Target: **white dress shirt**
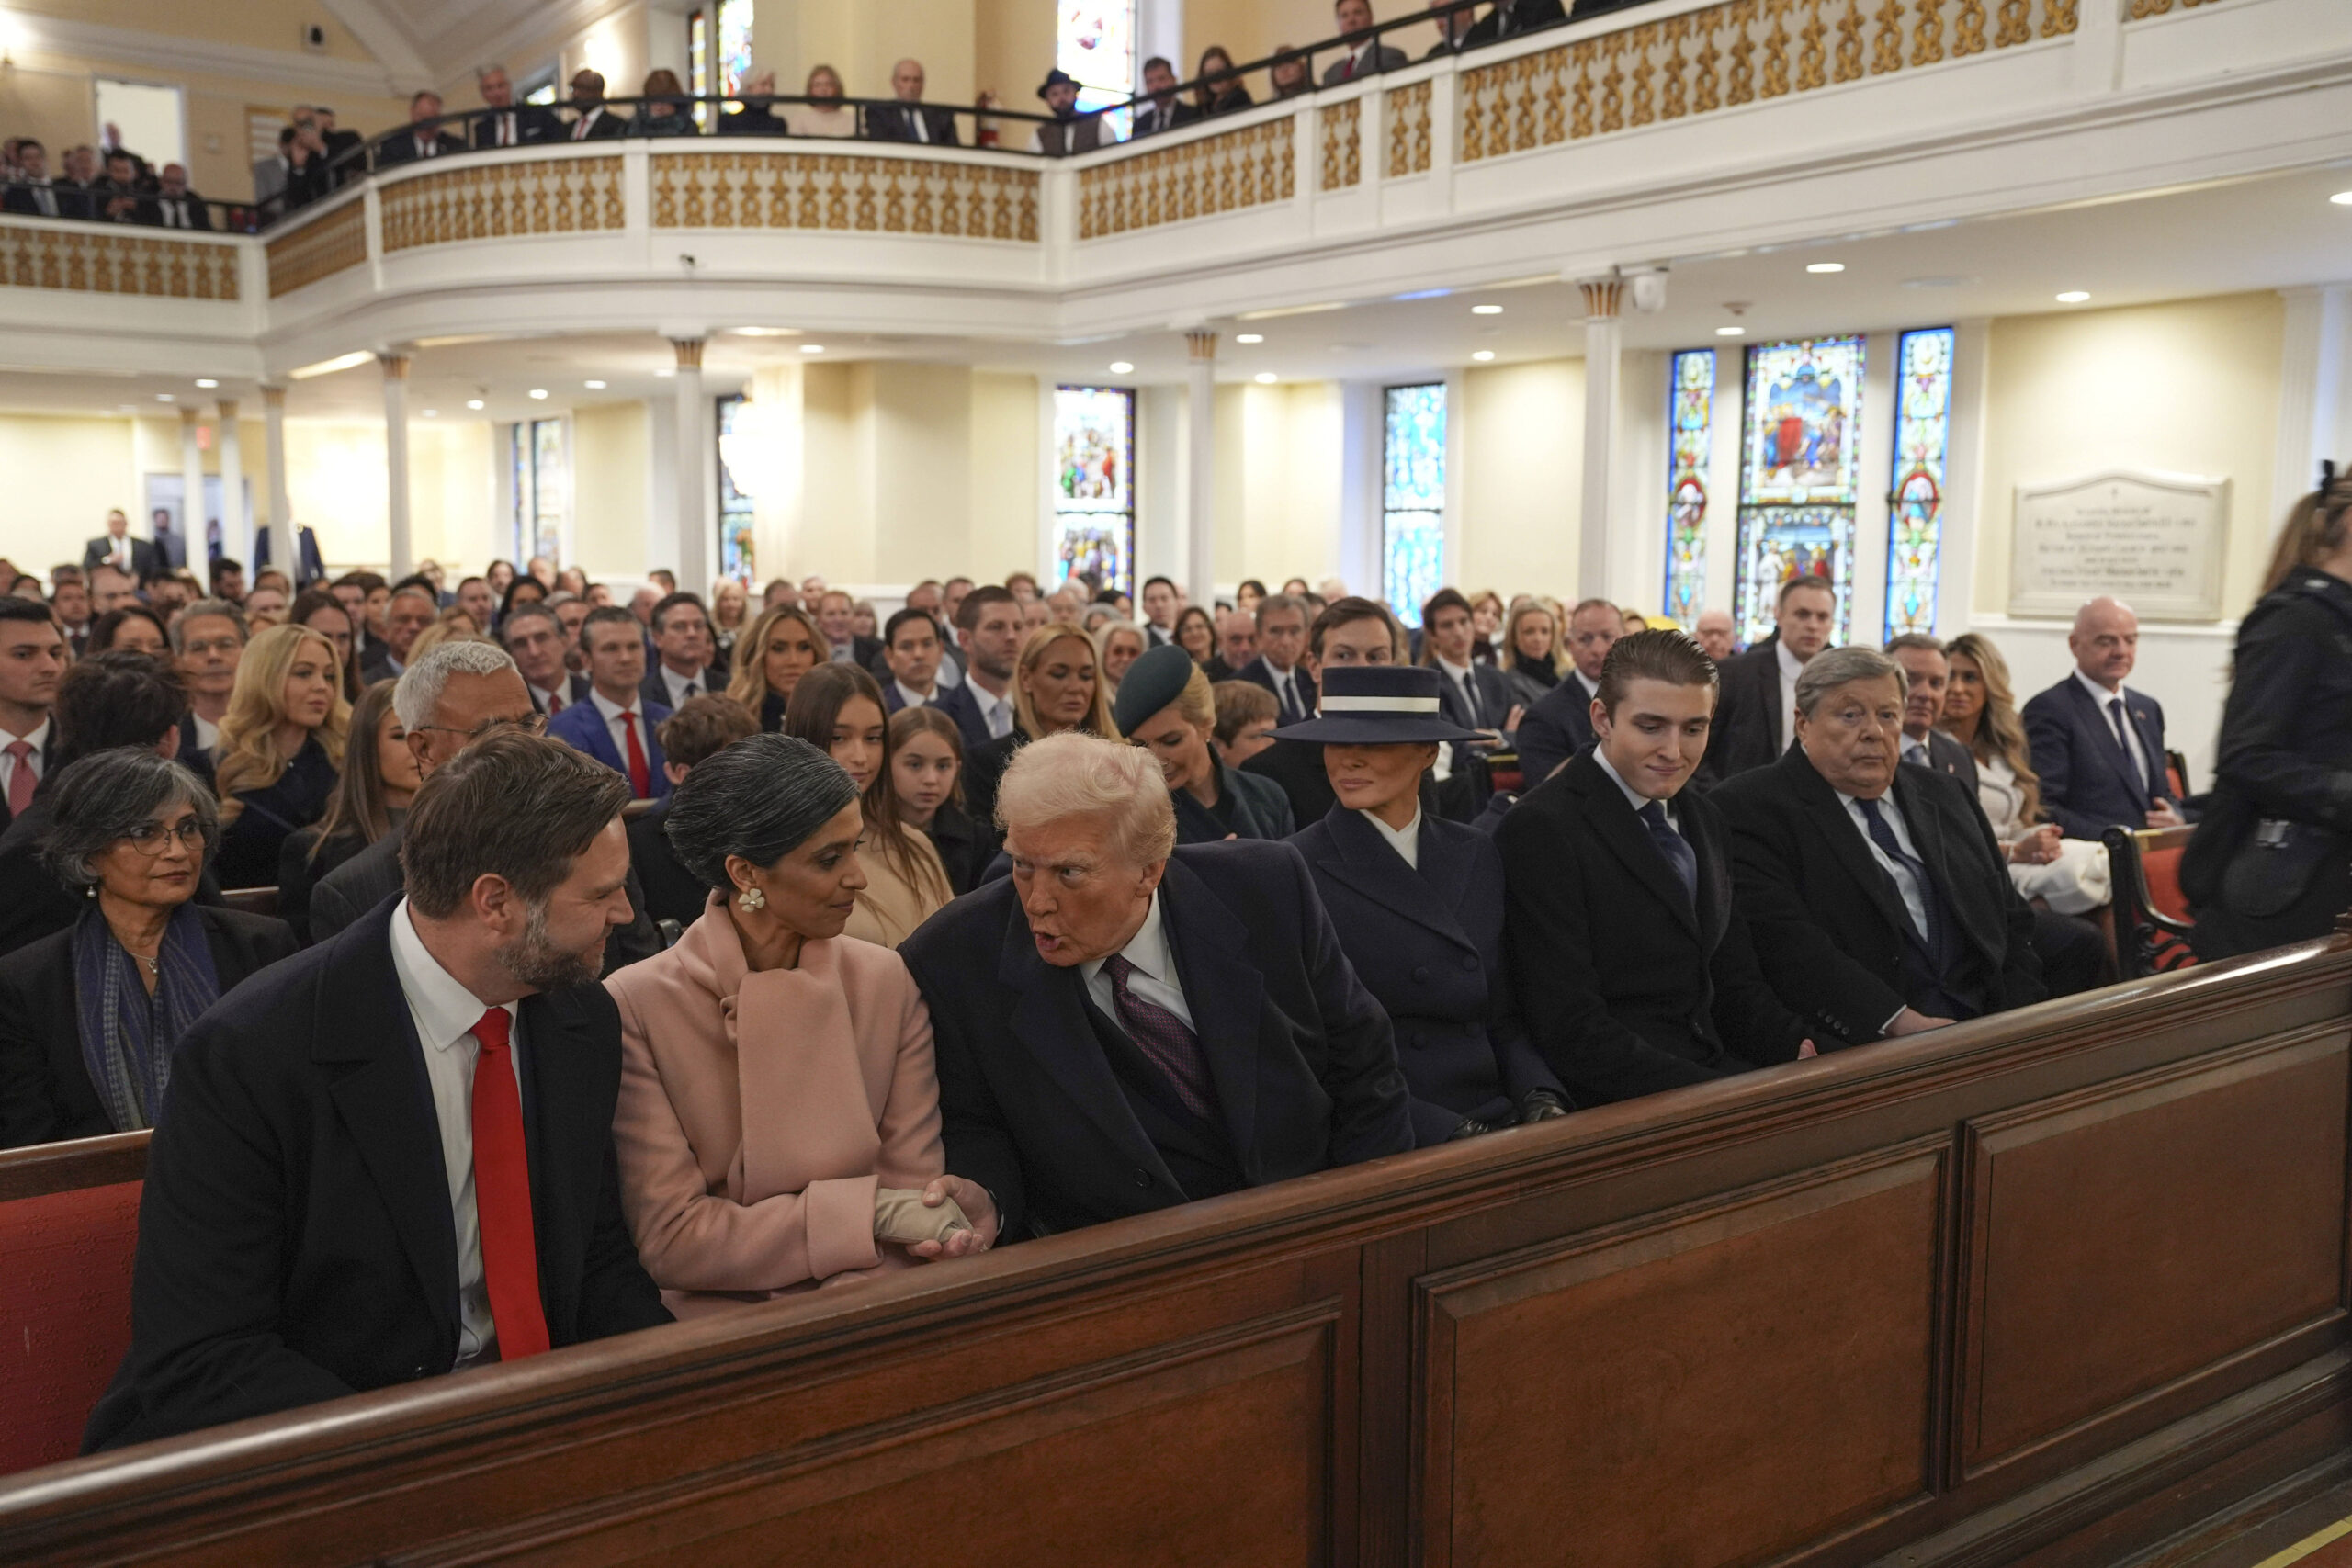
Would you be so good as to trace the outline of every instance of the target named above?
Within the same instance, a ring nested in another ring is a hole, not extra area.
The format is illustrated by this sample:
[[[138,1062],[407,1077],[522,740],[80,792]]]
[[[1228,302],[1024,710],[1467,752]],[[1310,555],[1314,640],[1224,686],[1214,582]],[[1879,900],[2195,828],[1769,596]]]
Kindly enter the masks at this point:
[[[20,765],[28,768],[36,783],[42,777],[45,747],[51,732],[52,720],[45,717],[39,726],[20,736],[0,728],[0,801],[5,801],[14,784],[16,768]],[[19,740],[28,743],[32,750],[20,763],[6,755],[5,748]]]
[[[1916,931],[1924,939],[1929,929],[1925,892],[1908,868],[1890,857],[1872,839],[1859,798],[1837,791],[1849,818],[1875,863],[1891,876]],[[1914,860],[1923,860],[1908,830],[1907,824],[1891,789],[1877,801],[1878,814],[1888,824],[1900,848]]]
[[[2122,743],[2136,770],[2141,787],[2144,790],[2152,774],[2147,755],[2142,742],[2138,727],[2130,715],[2129,704],[2120,688],[2110,692],[2076,668],[2074,678],[2094,697],[2102,725],[2111,736],[2115,733],[2115,724],[2110,704],[2119,701],[2126,703]]]
[[[1445,678],[1453,684],[1464,699],[1470,726],[1476,728],[1486,722],[1470,666],[1457,665],[1439,655],[1436,659],[1437,665]]]
[[[529,688],[545,710],[550,716],[571,705],[570,683],[567,678],[560,677],[558,686],[554,688],[540,688],[534,685]]]
[[[891,683],[897,692],[903,705],[907,707],[924,706],[933,703],[939,694],[937,687],[930,694],[921,694],[908,687],[904,682],[894,678]]]
[[[624,722],[623,714],[635,715],[639,743],[650,767],[651,750],[643,716],[634,703],[626,708],[613,703],[601,693],[592,688],[591,700],[605,722],[616,755],[626,772],[628,755],[628,725]]]
[[[1588,681],[1579,671],[1571,669],[1569,675],[1585,693],[1588,705],[1598,697],[1598,681]]]
[[[1286,712],[1295,705],[1296,711],[1310,717],[1314,716],[1314,710],[1305,704],[1295,685],[1295,667],[1286,670],[1275,666],[1269,660],[1266,666],[1273,681],[1278,703],[1278,713]]]
[[[683,675],[663,664],[658,667],[670,699],[667,705],[674,710],[692,695],[708,694],[709,689],[704,679],[705,671],[699,671]]]
[[[457,1369],[484,1359],[495,1344],[495,1328],[488,1295],[476,1199],[471,1137],[471,1105],[474,1071],[481,1046],[471,1032],[488,1009],[433,957],[413,927],[408,901],[403,897],[389,926],[395,971],[421,1045],[434,1104],[454,1222],[460,1324]],[[509,1058],[521,1089],[519,1054],[522,1037],[514,1006],[503,1005],[512,1019]]]
[[[1423,817],[1417,798],[1414,816],[1403,829],[1393,828],[1374,810],[1363,810],[1359,813],[1405,861],[1407,864],[1418,870],[1418,838]]]
[[[1637,816],[1643,813],[1651,801],[1628,785],[1610,761],[1605,752],[1596,745],[1592,750],[1594,759],[1604,773],[1618,788]],[[1688,838],[1679,826],[1679,814],[1671,799],[1657,803],[1663,807],[1668,824],[1679,836]]]
[[[1180,986],[1172,952],[1166,939],[1162,918],[1162,893],[1156,891],[1141,926],[1120,953],[1134,966],[1127,982],[1130,993],[1166,1010],[1181,1020],[1188,1030],[1194,1028],[1193,1016]],[[1097,959],[1080,966],[1090,998],[1113,1022],[1125,1026],[1117,1009],[1113,981],[1105,971],[1106,960]]]
[[[1784,643],[1775,643],[1775,650],[1780,676],[1781,718],[1780,742],[1782,752],[1793,742],[1796,708],[1795,683],[1804,665],[1791,653]]]
[[[175,197],[159,195],[155,199],[161,221],[161,226],[187,230],[194,228],[187,211],[194,197],[186,195]]]
[[[594,126],[604,117],[605,112],[600,106],[580,116],[574,123],[570,139],[575,141],[588,140]]]
[[[198,750],[208,752],[211,751],[217,744],[220,729],[217,723],[207,720],[200,715],[191,710],[190,715],[194,724]]]

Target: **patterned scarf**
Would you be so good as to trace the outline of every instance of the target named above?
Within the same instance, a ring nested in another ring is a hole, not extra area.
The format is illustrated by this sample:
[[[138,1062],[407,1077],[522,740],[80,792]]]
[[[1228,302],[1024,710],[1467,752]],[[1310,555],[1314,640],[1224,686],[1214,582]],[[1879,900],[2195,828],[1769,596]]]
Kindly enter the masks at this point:
[[[140,961],[119,944],[93,897],[75,924],[71,944],[78,1001],[80,1045],[86,1070],[118,1133],[152,1127],[163,1102],[174,1049],[193,1021],[218,998],[220,988],[209,942],[194,905],[183,904],[169,918],[159,949],[160,976],[151,998],[139,976]]]

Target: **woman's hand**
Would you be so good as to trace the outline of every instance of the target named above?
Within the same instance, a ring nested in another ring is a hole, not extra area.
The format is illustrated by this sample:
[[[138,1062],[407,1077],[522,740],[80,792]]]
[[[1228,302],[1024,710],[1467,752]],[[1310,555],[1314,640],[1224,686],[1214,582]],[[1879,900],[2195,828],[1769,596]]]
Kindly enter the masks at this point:
[[[2008,858],[2011,863],[2031,865],[2049,864],[2059,858],[2062,830],[2056,823],[2045,823],[2034,829],[2009,846]]]
[[[953,1199],[974,1226],[941,1241],[922,1242],[907,1247],[910,1256],[926,1258],[956,1258],[978,1254],[991,1247],[998,1235],[1001,1218],[987,1190],[978,1183],[948,1174],[933,1180],[923,1190],[922,1198],[925,1206],[935,1207]]]

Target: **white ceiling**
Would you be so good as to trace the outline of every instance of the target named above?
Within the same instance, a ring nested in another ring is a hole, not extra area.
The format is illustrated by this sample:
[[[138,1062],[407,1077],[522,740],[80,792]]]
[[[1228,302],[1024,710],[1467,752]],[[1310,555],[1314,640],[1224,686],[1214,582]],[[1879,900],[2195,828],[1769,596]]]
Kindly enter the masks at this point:
[[[1965,319],[2100,308],[2352,279],[2352,209],[2328,200],[2352,186],[2349,165],[1907,232],[1833,238],[1772,251],[1673,259],[1665,312],[1625,320],[1625,346],[1655,350],[1717,343],[1716,327],[1739,323],[1749,340],[1944,323]],[[1430,298],[1333,302],[1344,308],[1259,321],[1222,320],[1219,378],[1367,379],[1446,371],[1490,351],[1498,364],[1582,355],[1583,328],[1579,291],[1555,280],[1447,294],[1443,277],[1430,279]],[[420,417],[510,419],[589,404],[667,395],[670,347],[650,332],[426,344],[415,351],[410,405]],[[1177,383],[1186,374],[1181,336],[1158,333],[1079,344],[910,335],[827,335],[822,363],[874,359],[953,364],[1064,379]],[[0,409],[173,414],[158,399],[257,398],[248,384],[204,393],[182,378],[40,375],[0,368]],[[293,417],[380,419],[380,379],[371,365],[293,384],[287,407]],[[705,378],[718,386],[739,384],[761,363],[799,359],[809,337],[723,335],[710,343]],[[379,0],[435,17],[458,8],[452,0]],[[2053,296],[2075,288],[2090,293],[2087,303],[2063,306]],[[1807,264],[1842,262],[1838,275],[1808,275]],[[1262,345],[1236,344],[1242,332],[1262,333]],[[1473,315],[1476,304],[1500,304],[1497,316]],[[1133,373],[1113,375],[1112,362],[1133,363]]]

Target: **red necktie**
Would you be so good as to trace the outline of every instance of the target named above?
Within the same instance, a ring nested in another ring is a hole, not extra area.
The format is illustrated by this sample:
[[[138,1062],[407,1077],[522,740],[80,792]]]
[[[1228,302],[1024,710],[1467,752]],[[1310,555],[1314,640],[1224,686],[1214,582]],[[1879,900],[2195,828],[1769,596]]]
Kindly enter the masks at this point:
[[[548,711],[550,717],[562,711],[565,705],[562,697],[557,694],[551,692],[548,695]]]
[[[485,1280],[502,1360],[513,1361],[550,1348],[539,1291],[529,1176],[517,1081],[510,1053],[511,1017],[503,1008],[489,1009],[472,1032],[480,1046],[473,1077],[471,1114],[475,1192]]]
[[[7,806],[12,818],[23,813],[31,802],[37,783],[30,761],[34,750],[29,742],[17,739],[4,749],[13,763],[7,791]]]
[[[639,735],[638,715],[625,710],[621,716],[625,726],[628,770],[633,795],[638,799],[649,798],[652,792],[648,757]]]

